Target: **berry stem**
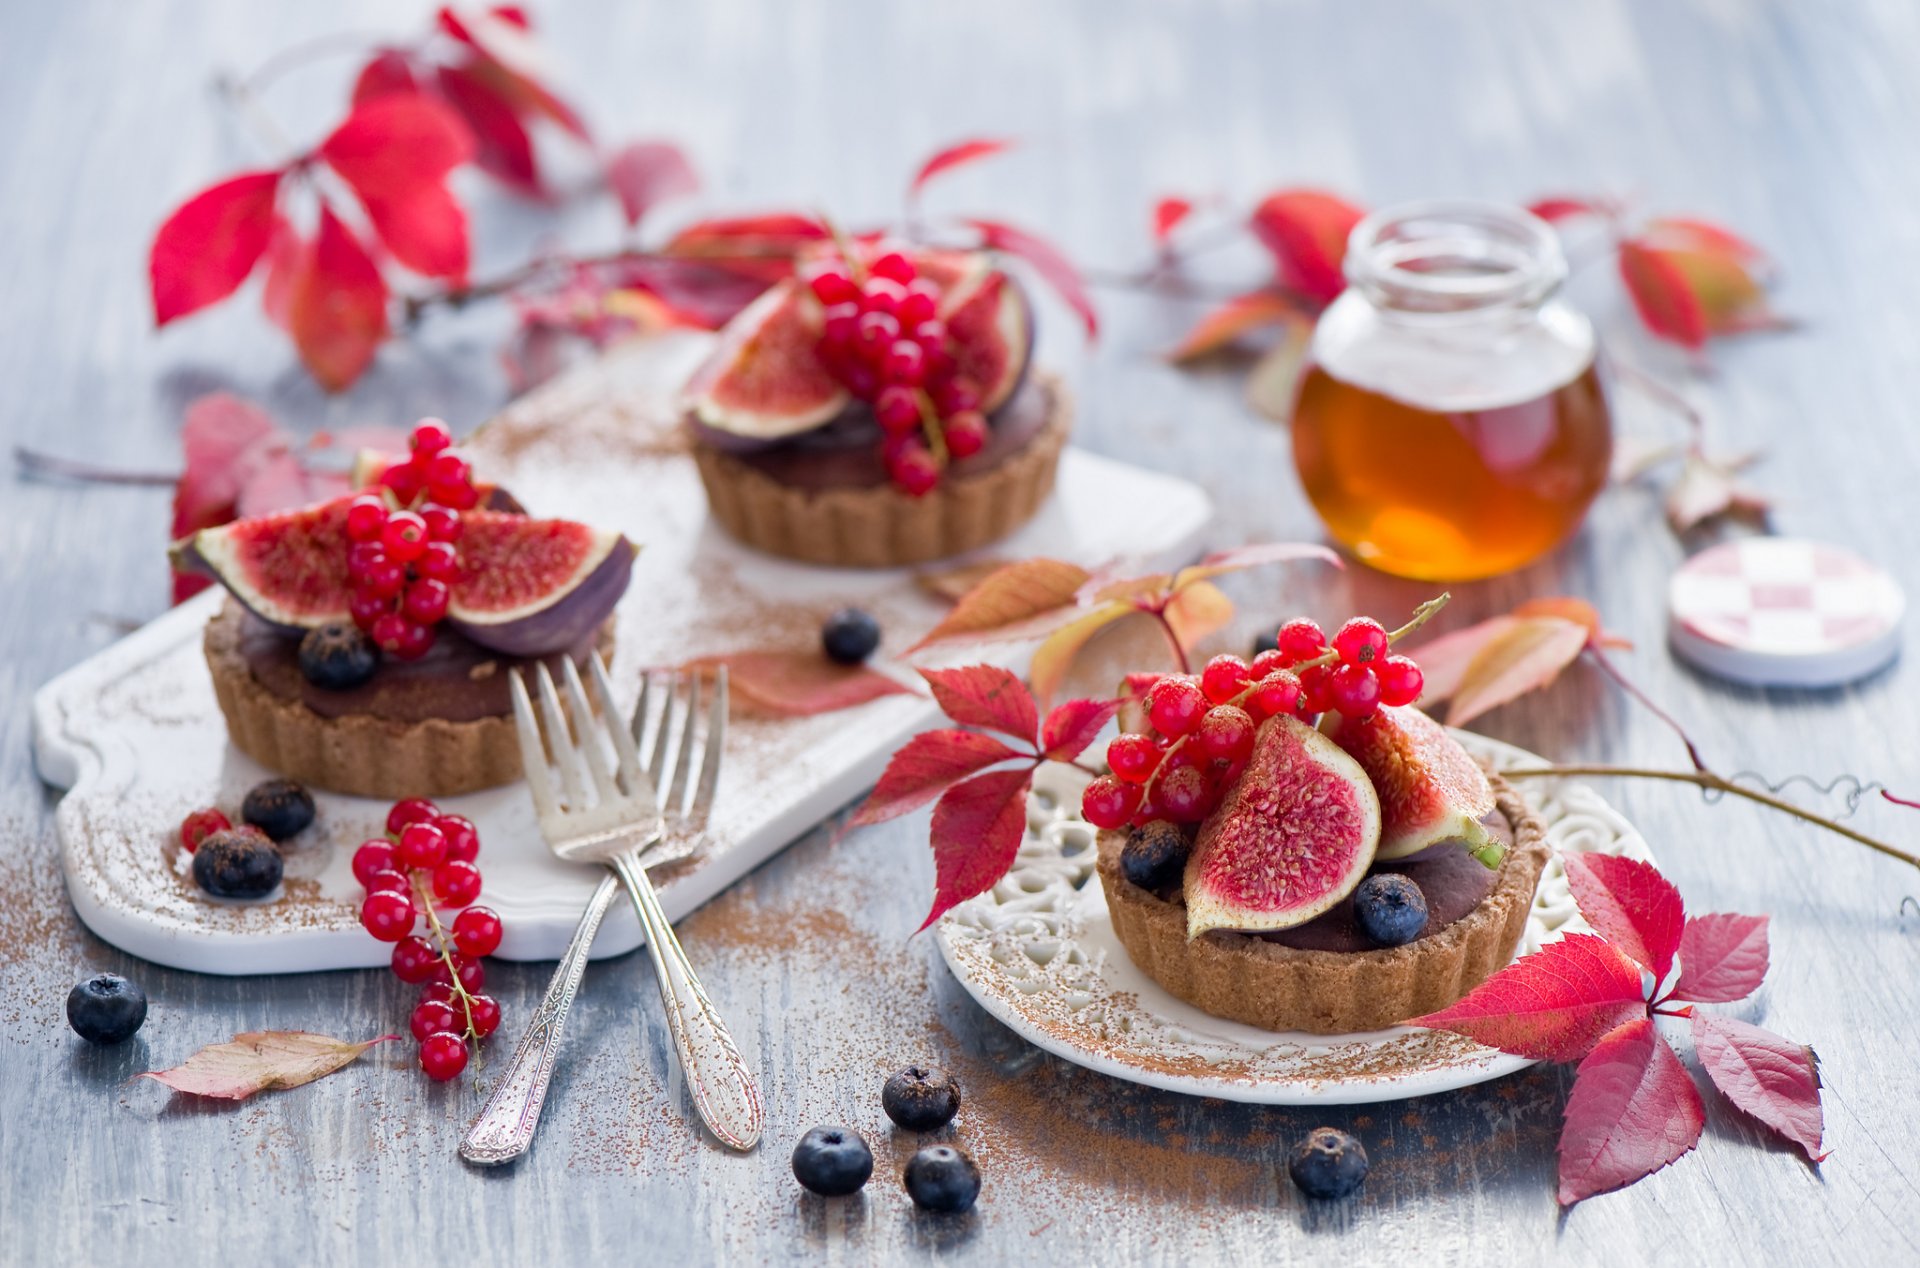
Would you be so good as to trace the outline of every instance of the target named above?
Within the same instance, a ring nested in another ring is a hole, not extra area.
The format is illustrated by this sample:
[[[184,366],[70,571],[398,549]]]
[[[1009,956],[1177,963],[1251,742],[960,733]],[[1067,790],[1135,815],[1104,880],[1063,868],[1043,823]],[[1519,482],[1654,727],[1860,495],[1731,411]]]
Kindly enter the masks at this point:
[[[863,285],[866,280],[867,271],[864,264],[853,249],[852,244],[836,221],[824,213],[819,213],[819,220],[828,233],[847,268],[849,277],[857,284]]]
[[[1410,619],[1401,627],[1388,633],[1389,647],[1421,628],[1450,602],[1450,592],[1445,592],[1420,604]],[[1338,665],[1341,660],[1340,654],[1330,648],[1320,656],[1288,667],[1297,674],[1310,669]]]
[[[1920,856],[1901,849],[1774,795],[1735,783],[1709,770],[1681,771],[1607,765],[1551,765],[1542,767],[1518,768],[1500,772],[1507,778],[1518,779],[1541,777],[1617,777],[1649,779],[1691,784],[1707,791],[1738,796],[1821,827],[1920,869]]]
[[[465,1019],[465,1037],[476,1042],[478,1038],[471,1011],[471,997],[460,978],[452,958],[450,942],[433,903],[431,893],[419,870],[415,869],[409,873],[410,882],[420,906],[424,912],[442,961],[448,972],[452,990],[460,1002]]]

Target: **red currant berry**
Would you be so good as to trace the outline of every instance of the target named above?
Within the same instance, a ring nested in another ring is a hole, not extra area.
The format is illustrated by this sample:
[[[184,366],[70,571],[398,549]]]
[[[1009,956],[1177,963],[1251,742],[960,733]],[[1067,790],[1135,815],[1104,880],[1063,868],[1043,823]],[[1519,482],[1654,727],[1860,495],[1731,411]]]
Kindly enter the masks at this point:
[[[857,324],[855,347],[869,363],[877,365],[894,343],[899,339],[900,331],[898,320],[889,313],[870,311],[862,315]]]
[[[1141,734],[1127,733],[1118,736],[1107,745],[1106,760],[1114,775],[1124,782],[1136,784],[1144,783],[1159,763],[1160,750],[1150,737]]]
[[[489,996],[482,994],[473,994],[467,1000],[467,1011],[470,1017],[472,1034],[475,1038],[484,1039],[496,1031],[501,1019],[501,1011],[497,1002]]]
[[[1170,675],[1161,679],[1148,693],[1146,703],[1148,717],[1157,732],[1171,739],[1185,736],[1197,726],[1209,706],[1209,702],[1200,687],[1190,677]]]
[[[478,869],[470,862],[447,861],[435,868],[432,875],[431,885],[436,900],[447,907],[458,908],[469,906],[478,896],[482,885],[482,878]]]
[[[1295,713],[1302,697],[1302,686],[1300,678],[1290,670],[1280,669],[1264,677],[1249,702],[1258,717],[1270,717]]]
[[[1302,689],[1300,701],[1297,707],[1299,715],[1303,716],[1325,712],[1332,707],[1329,687],[1334,667],[1329,665],[1321,665],[1299,672]]]
[[[426,523],[419,514],[411,511],[398,511],[389,516],[382,533],[382,541],[389,559],[401,563],[409,563],[423,555],[430,538]]]
[[[372,936],[381,941],[397,942],[412,931],[417,914],[413,904],[405,894],[382,890],[370,893],[362,905],[360,920],[363,925]]]
[[[431,801],[423,798],[409,798],[395,802],[389,811],[385,825],[389,834],[398,835],[409,825],[422,822],[430,822],[440,817],[438,809]]]
[[[232,826],[230,820],[219,809],[207,808],[190,813],[184,818],[179,829],[179,837],[184,848],[190,853],[194,852],[205,838],[218,831],[225,831]]]
[[[409,1028],[415,1039],[423,1042],[432,1035],[443,1032],[457,1032],[464,1028],[464,1023],[450,1001],[437,1000],[424,1000],[417,1004],[410,1017]]]
[[[422,1070],[435,1081],[446,1082],[459,1076],[465,1068],[468,1060],[466,1044],[460,1035],[450,1032],[439,1032],[422,1040],[419,1059]]]
[[[1312,659],[1325,652],[1325,636],[1317,623],[1305,618],[1295,618],[1281,626],[1276,637],[1277,646],[1289,665]]]
[[[403,506],[411,503],[421,491],[423,484],[420,472],[411,463],[403,462],[388,467],[380,477],[380,483],[391,491],[395,499]]]
[[[906,296],[901,300],[897,315],[904,329],[913,332],[917,340],[921,329],[929,322],[937,319],[939,297],[937,289],[925,281],[917,281],[909,285]],[[943,341],[945,333],[944,329],[939,334]]]
[[[357,496],[349,505],[346,517],[346,529],[349,539],[356,543],[371,543],[379,539],[389,514],[384,498],[373,494]]]
[[[476,958],[492,954],[499,946],[503,936],[503,925],[497,914],[489,908],[474,906],[462,911],[453,921],[453,941],[462,954]]]
[[[425,481],[429,487],[456,487],[471,483],[471,465],[456,453],[438,453],[428,461],[425,472]]]
[[[479,493],[476,487],[469,481],[456,484],[429,484],[427,492],[431,499],[456,511],[462,511],[474,508],[479,503]]]
[[[1101,776],[1090,782],[1083,794],[1082,815],[1090,823],[1099,828],[1108,829],[1117,828],[1125,824],[1138,806],[1141,794],[1138,785],[1125,783],[1111,776]]]
[[[1380,689],[1380,703],[1390,706],[1403,706],[1412,704],[1418,700],[1424,688],[1424,674],[1416,663],[1405,656],[1389,655],[1375,669]]]
[[[406,583],[406,569],[402,562],[384,554],[380,559],[369,566],[358,583],[358,590],[373,598],[389,601],[400,594]]]
[[[452,542],[458,540],[463,527],[463,522],[458,512],[452,508],[435,502],[427,502],[417,512],[426,524],[430,542]]]
[[[407,588],[401,609],[407,617],[423,626],[435,624],[445,618],[450,600],[450,586],[444,581],[427,577],[413,582]]]
[[[809,288],[822,305],[833,306],[857,300],[860,292],[849,276],[835,268],[828,268],[814,274],[809,280]]]
[[[402,981],[411,984],[418,984],[426,981],[433,976],[436,965],[440,963],[440,957],[426,940],[416,935],[410,935],[395,943],[391,961],[392,972]]]
[[[405,620],[404,627],[398,633],[397,642],[389,649],[399,660],[410,661],[419,659],[430,650],[436,638],[435,628],[431,625]]]
[[[919,321],[913,328],[913,338],[918,342],[929,357],[929,377],[941,377],[942,369],[936,369],[936,361],[945,357],[943,366],[950,369],[951,359],[946,357],[945,345],[949,335],[949,328],[944,321],[936,317],[929,317]],[[908,302],[903,304],[903,322],[905,319],[905,312],[914,298],[910,294]]]
[[[388,611],[375,620],[369,633],[373,641],[385,651],[396,654],[405,641],[411,623],[398,612]]]
[[[978,389],[971,380],[962,376],[957,376],[934,388],[933,397],[940,415],[947,417],[978,408],[980,401]]]
[[[943,426],[943,437],[952,456],[958,459],[972,456],[984,448],[989,438],[988,424],[984,416],[975,410],[966,410],[948,417]]]
[[[450,861],[472,862],[478,855],[480,844],[477,828],[468,818],[456,815],[443,815],[434,820],[434,825],[441,831],[447,842],[446,858]]]
[[[395,857],[405,868],[433,869],[445,861],[447,844],[444,834],[431,822],[417,822],[406,825],[399,834]]]
[[[349,601],[349,612],[353,621],[362,631],[371,635],[374,624],[391,609],[391,600],[369,592],[356,590]]]
[[[902,447],[888,458],[887,465],[892,481],[911,497],[923,496],[938,484],[940,473],[939,465],[924,444],[913,442]]]
[[[347,555],[347,572],[350,581],[360,582],[372,568],[386,559],[385,548],[377,541],[354,542],[349,548]]]
[[[1167,773],[1155,786],[1156,799],[1167,817],[1180,822],[1192,822],[1204,817],[1209,790],[1207,778],[1196,767],[1182,766]]]
[[[1379,704],[1381,694],[1379,682],[1366,664],[1342,664],[1330,677],[1326,690],[1331,706],[1346,717],[1361,720],[1372,716]]]
[[[863,285],[860,303],[864,313],[881,313],[897,320],[900,303],[906,298],[906,289],[903,284],[891,278],[875,275],[869,277]]]
[[[1217,704],[1232,699],[1246,686],[1250,678],[1250,671],[1247,663],[1238,656],[1223,653],[1212,658],[1204,668],[1201,678],[1201,688],[1210,701]]]
[[[896,384],[882,389],[875,401],[874,412],[883,430],[892,435],[907,435],[919,430],[922,421],[918,396],[910,385]]]
[[[830,348],[845,349],[852,346],[856,338],[861,309],[856,302],[841,302],[828,306],[823,313],[822,340]]]
[[[912,282],[917,278],[917,268],[908,257],[898,251],[889,251],[879,256],[869,268],[874,277],[891,280],[902,285]]]
[[[863,362],[856,362],[846,367],[841,377],[852,396],[863,401],[871,401],[876,397],[882,386],[879,376],[872,366]]]
[[[1202,720],[1195,737],[1202,752],[1216,761],[1239,762],[1246,760],[1252,752],[1255,729],[1251,716],[1243,709],[1235,705],[1219,704],[1209,710]]]
[[[1276,649],[1268,649],[1255,656],[1249,667],[1249,680],[1256,682],[1262,681],[1271,674],[1287,667],[1285,655]]]
[[[454,1007],[457,996],[449,981],[432,981],[422,989],[419,999],[420,1002],[439,1002]]]
[[[449,447],[452,443],[451,431],[443,421],[436,418],[424,418],[414,427],[409,439],[410,448],[415,455],[430,456]]]
[[[370,871],[361,881],[369,893],[382,892],[394,893],[410,899],[412,892],[411,882],[406,874],[394,867]]]
[[[395,869],[395,856],[393,846],[386,839],[369,839],[359,846],[352,857],[351,865],[354,876],[364,887],[375,873]]]
[[[456,579],[459,573],[458,552],[452,543],[445,541],[433,541],[415,565],[421,576],[448,583]]]
[[[924,376],[925,368],[925,355],[919,344],[909,339],[903,338],[895,341],[883,356],[880,367],[881,377],[890,383],[917,386]]]
[[[1364,617],[1355,617],[1344,623],[1333,639],[1333,646],[1345,664],[1363,665],[1385,658],[1389,644],[1387,632],[1376,620]]]
[[[450,957],[462,988],[468,992],[479,991],[485,984],[485,970],[479,959],[456,953]],[[443,971],[445,967],[444,961],[442,967]]]

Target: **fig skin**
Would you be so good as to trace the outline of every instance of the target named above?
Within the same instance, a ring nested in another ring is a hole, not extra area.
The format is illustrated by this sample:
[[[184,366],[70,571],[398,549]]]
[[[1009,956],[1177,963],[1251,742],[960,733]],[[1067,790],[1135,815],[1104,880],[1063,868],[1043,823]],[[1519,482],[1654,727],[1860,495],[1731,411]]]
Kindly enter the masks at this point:
[[[1378,793],[1382,812],[1381,842],[1377,856],[1384,860],[1408,857],[1447,840],[1458,840],[1487,868],[1498,866],[1504,850],[1500,842],[1490,835],[1480,820],[1495,809],[1495,795],[1483,769],[1446,729],[1413,706],[1382,706],[1371,718],[1356,720],[1330,712],[1321,720],[1321,729],[1361,765]]]
[[[587,639],[609,616],[626,590],[637,551],[625,537],[619,537],[599,564],[571,588],[557,595],[543,608],[508,621],[487,620],[486,614],[457,603],[449,609],[448,625],[479,645],[512,656],[539,656],[572,647]]]

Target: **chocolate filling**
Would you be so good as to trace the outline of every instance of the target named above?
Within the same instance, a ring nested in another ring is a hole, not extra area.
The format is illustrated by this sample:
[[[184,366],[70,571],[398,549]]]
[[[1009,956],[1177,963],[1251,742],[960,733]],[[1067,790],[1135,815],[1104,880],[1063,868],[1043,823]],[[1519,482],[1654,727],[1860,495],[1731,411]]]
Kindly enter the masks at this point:
[[[807,489],[879,487],[889,480],[880,453],[881,431],[870,410],[863,406],[845,412],[831,423],[772,447],[731,456],[782,484]],[[985,472],[1000,466],[1031,443],[1044,428],[1057,407],[1050,389],[1030,375],[1011,399],[992,416],[988,442],[979,453],[954,461],[948,470],[954,479]]]

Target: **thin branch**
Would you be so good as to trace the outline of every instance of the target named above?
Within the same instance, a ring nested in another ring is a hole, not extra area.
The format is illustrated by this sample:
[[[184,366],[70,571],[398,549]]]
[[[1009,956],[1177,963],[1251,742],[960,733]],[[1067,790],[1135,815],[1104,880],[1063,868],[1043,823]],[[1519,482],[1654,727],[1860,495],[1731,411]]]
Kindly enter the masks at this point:
[[[1707,767],[1693,741],[1679,722],[1619,670],[1597,641],[1589,641],[1584,651],[1614,682],[1668,726],[1681,740],[1696,771],[1708,771]]]
[[[112,468],[34,451],[22,446],[15,446],[13,451],[17,472],[21,477],[64,479],[81,482],[138,486],[173,486],[181,477],[177,474]]]

